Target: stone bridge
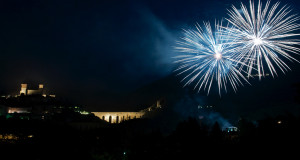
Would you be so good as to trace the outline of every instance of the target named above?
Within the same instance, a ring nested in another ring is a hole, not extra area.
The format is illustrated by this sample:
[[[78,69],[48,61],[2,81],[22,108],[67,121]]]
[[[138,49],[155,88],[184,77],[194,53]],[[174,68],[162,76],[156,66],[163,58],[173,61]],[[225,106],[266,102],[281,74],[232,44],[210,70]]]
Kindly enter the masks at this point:
[[[146,113],[141,111],[139,112],[92,112],[93,114],[101,119],[106,121],[110,123],[120,123],[120,122],[132,119],[140,118]]]

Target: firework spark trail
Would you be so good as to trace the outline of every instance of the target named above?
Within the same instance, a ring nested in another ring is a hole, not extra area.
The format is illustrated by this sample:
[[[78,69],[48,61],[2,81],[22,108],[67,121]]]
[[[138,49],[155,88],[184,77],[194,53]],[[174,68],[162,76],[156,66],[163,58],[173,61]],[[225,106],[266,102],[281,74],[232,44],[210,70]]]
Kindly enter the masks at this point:
[[[233,27],[225,27],[224,35],[237,46],[235,46],[236,54],[232,57],[246,65],[248,77],[250,76],[253,70],[257,70],[260,80],[265,74],[264,64],[266,64],[268,70],[272,76],[277,75],[276,68],[277,67],[284,73],[290,69],[286,63],[281,59],[287,59],[291,61],[298,61],[290,55],[290,53],[299,54],[300,49],[295,46],[300,44],[298,39],[293,39],[293,37],[300,35],[292,32],[299,30],[300,26],[297,22],[300,18],[295,14],[291,14],[291,9],[285,5],[281,8],[279,7],[280,3],[278,2],[270,7],[270,0],[265,4],[264,9],[260,0],[256,9],[255,4],[250,0],[249,12],[245,5],[241,2],[241,10],[237,9],[234,5],[230,11],[229,9],[229,16],[228,21]],[[242,64],[240,68],[245,67]]]
[[[237,61],[232,58],[232,51],[235,48],[232,48],[232,44],[226,44],[222,38],[223,36],[221,31],[222,25],[215,24],[215,29],[218,30],[214,33],[210,24],[211,23],[204,23],[204,32],[198,23],[195,30],[184,30],[185,37],[182,38],[182,41],[178,42],[178,47],[175,47],[181,54],[173,58],[178,59],[174,62],[180,64],[178,68],[174,71],[179,73],[177,75],[186,74],[182,81],[186,81],[184,86],[189,85],[195,81],[195,85],[194,89],[198,88],[198,92],[203,88],[209,94],[212,84],[216,81],[219,91],[220,97],[222,88],[227,92],[226,84],[230,83],[234,91],[236,91],[238,86],[243,84],[243,80],[249,83],[246,78],[242,74],[240,69],[236,68],[241,62]]]

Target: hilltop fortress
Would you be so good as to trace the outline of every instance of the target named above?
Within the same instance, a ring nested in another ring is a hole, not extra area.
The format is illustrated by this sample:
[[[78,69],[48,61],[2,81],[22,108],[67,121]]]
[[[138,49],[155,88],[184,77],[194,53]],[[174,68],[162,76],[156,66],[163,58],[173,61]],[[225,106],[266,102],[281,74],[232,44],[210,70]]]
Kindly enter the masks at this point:
[[[46,94],[43,84],[38,84],[35,88],[30,85],[23,83],[18,94],[14,96],[1,96],[3,104],[0,104],[0,115],[19,114],[27,114],[36,113],[43,116],[40,117],[45,117],[45,115],[52,113],[61,113],[63,109],[72,108],[76,112],[83,114],[88,114],[89,112],[83,110],[77,106],[65,106],[62,104],[57,104],[57,106],[54,104],[46,104],[51,98],[55,98],[55,95]],[[158,100],[151,106],[142,110],[135,112],[90,112],[102,120],[111,123],[120,123],[128,120],[141,118],[145,116],[145,114],[162,108],[161,101],[162,100]],[[37,105],[37,102],[42,103]],[[11,103],[5,103],[9,101]],[[30,104],[27,103],[30,102]],[[51,99],[54,100],[56,99]]]
[[[141,110],[137,112],[90,112],[101,119],[110,123],[120,123],[127,120],[134,119],[142,118],[147,112],[149,112],[162,108],[161,102],[159,99],[155,104],[145,109]],[[28,88],[31,87],[27,84],[21,84],[20,94],[19,96],[42,95],[40,96],[47,97],[45,96],[55,97],[55,95],[46,95],[44,89],[44,85],[39,83],[38,88]],[[14,112],[16,112],[20,110],[21,109],[19,107],[17,111],[15,108]]]

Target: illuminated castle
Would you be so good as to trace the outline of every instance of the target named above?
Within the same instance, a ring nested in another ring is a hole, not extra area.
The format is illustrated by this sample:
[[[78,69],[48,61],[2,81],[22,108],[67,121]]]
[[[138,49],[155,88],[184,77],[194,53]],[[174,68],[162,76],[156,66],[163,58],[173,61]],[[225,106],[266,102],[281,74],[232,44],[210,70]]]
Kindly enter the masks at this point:
[[[55,95],[51,94],[50,95],[46,95],[44,90],[44,86],[43,84],[39,84],[38,87],[38,89],[28,89],[28,84],[21,84],[20,96],[23,95],[25,96],[30,95],[40,95],[44,97],[48,96],[53,97],[55,97]]]
[[[21,85],[20,95],[24,94],[22,95],[43,95],[43,90],[44,86],[43,84],[39,84],[39,86],[37,90],[29,89],[28,90],[28,85],[26,84],[21,84]]]

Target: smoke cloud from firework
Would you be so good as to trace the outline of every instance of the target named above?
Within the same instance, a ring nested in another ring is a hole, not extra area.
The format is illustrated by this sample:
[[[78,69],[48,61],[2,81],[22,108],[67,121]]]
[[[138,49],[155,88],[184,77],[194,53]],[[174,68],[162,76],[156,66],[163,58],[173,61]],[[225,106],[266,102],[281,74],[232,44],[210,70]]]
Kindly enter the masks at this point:
[[[174,106],[173,110],[177,113],[184,119],[191,118],[189,117],[194,118],[202,124],[209,126],[207,127],[212,127],[217,121],[222,129],[224,129],[232,126],[230,122],[226,119],[218,112],[216,110],[215,106],[212,106],[208,104],[203,96],[201,97],[194,95],[185,94]]]

